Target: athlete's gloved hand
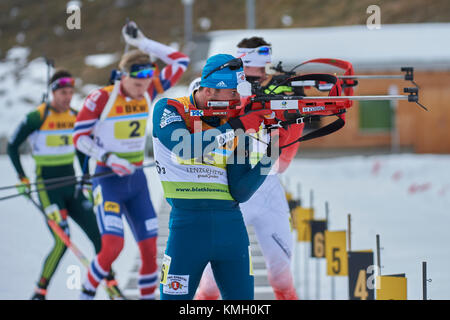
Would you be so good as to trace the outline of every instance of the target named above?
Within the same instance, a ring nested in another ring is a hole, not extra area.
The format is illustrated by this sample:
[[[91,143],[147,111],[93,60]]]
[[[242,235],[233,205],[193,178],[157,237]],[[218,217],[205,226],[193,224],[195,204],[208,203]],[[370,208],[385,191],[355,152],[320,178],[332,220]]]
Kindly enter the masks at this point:
[[[50,220],[54,221],[62,227],[65,225],[61,225],[64,219],[63,219],[59,208],[58,205],[54,204],[51,204],[44,209],[45,213]]]
[[[28,197],[30,196],[31,188],[30,184],[30,180],[25,176],[21,176],[23,177],[20,177],[20,183],[17,184],[16,187],[19,193]]]
[[[128,44],[139,48],[148,38],[141,32],[137,25],[134,21],[129,21],[122,29],[122,34],[125,40]],[[134,28],[137,32],[136,33],[136,37],[134,37],[128,33],[127,32],[127,26],[130,30]]]
[[[264,120],[266,115],[270,115],[273,111],[266,109],[258,110],[251,111],[241,116],[235,118],[231,118],[228,122],[233,129],[236,130],[240,129],[245,131],[252,130],[254,132],[258,132],[261,124]]]
[[[136,169],[134,165],[129,162],[128,160],[118,157],[117,156],[113,154],[109,154],[105,163],[109,167],[118,175],[121,177],[128,175],[133,174],[135,170]]]
[[[44,211],[49,221],[50,226],[53,227],[50,222],[50,221],[56,223],[64,232],[67,236],[70,236],[70,231],[68,222],[67,218],[67,214],[63,215],[57,204],[51,204],[45,208]]]

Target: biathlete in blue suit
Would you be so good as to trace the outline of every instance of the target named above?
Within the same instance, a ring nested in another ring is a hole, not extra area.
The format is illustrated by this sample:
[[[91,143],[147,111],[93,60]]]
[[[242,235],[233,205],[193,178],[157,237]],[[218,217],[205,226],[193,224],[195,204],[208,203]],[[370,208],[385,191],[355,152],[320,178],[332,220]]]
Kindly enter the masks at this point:
[[[169,224],[170,232],[161,269],[160,299],[193,299],[205,266],[210,262],[223,299],[237,299],[242,300],[254,298],[254,280],[252,268],[249,241],[239,204],[248,200],[263,182],[276,155],[272,155],[272,159],[266,155],[253,169],[250,163],[248,148],[249,142],[244,133],[250,131],[254,132],[258,131],[265,115],[270,114],[268,110],[252,111],[241,116],[229,119],[215,116],[202,117],[202,111],[207,105],[208,101],[225,102],[239,100],[240,96],[236,88],[241,81],[245,81],[241,60],[229,55],[219,54],[209,58],[202,72],[200,88],[187,97],[172,99],[162,99],[155,105],[153,117],[153,137],[155,158],[165,197],[172,207]]]

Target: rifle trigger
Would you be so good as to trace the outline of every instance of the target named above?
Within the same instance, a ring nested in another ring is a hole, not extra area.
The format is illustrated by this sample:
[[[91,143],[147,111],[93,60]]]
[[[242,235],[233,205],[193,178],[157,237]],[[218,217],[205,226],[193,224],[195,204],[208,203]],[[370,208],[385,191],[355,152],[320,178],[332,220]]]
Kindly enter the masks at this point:
[[[276,125],[273,126],[277,128],[282,128],[282,124],[281,126],[282,121],[280,121],[282,120],[278,121]]]

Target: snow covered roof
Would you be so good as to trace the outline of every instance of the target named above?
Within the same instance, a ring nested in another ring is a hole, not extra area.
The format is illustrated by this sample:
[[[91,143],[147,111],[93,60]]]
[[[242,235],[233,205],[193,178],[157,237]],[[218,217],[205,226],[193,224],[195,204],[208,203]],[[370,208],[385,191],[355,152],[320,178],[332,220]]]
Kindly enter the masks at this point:
[[[208,56],[219,53],[226,53],[235,54],[235,49],[238,42],[245,37],[260,36],[273,45],[273,62],[283,61],[283,65],[292,66],[304,61],[315,58],[335,58],[347,60],[353,63],[355,70],[397,70],[402,66],[412,66],[419,70],[435,70],[450,69],[450,23],[424,23],[422,24],[409,24],[381,25],[380,29],[370,30],[364,25],[332,27],[285,29],[270,29],[215,31],[206,34],[210,41]]]

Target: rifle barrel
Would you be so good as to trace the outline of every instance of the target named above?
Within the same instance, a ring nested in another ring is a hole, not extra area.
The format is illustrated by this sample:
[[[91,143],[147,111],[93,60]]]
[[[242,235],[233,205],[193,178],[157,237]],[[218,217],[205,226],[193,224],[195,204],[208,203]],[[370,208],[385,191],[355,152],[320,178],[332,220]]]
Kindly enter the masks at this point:
[[[280,97],[274,96],[270,97],[262,97],[264,98],[258,97],[254,98],[254,101],[281,101],[312,100],[334,100],[338,101],[345,100],[377,100],[408,100],[409,95],[369,95],[365,96],[286,96]]]
[[[370,100],[408,100],[408,95],[370,95],[366,96],[315,96],[303,97],[302,100],[341,100],[341,99],[369,101]]]
[[[403,79],[406,77],[403,75],[337,75],[337,78],[344,79]]]

